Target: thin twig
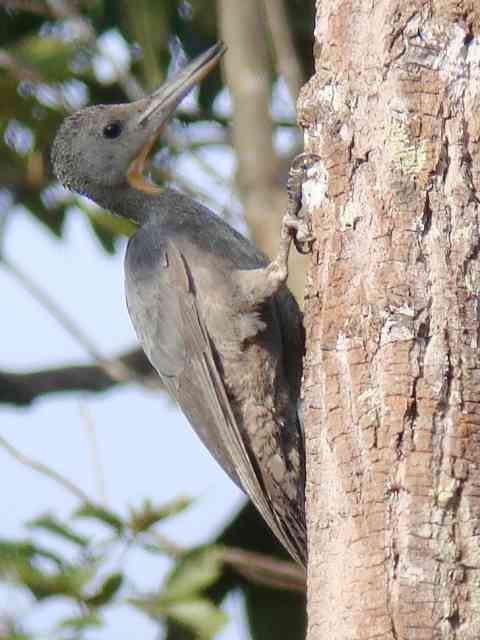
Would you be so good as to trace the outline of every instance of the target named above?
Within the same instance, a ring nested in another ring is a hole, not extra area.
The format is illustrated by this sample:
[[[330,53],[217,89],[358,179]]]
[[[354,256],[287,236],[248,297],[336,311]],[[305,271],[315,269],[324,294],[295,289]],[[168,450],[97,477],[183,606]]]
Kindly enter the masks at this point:
[[[102,356],[93,343],[76,324],[71,317],[64,312],[46,290],[34,281],[32,277],[11,260],[2,254],[1,262],[10,273],[41,305],[63,328],[77,342],[86,350],[93,359],[98,360],[103,360]]]
[[[306,591],[306,579],[305,570],[294,562],[281,560],[265,554],[246,550],[239,548],[224,547],[220,552],[222,560],[233,567],[240,573],[254,582],[271,586],[277,588],[281,588],[302,593]]]
[[[219,558],[222,562],[232,567],[239,573],[252,582],[273,587],[301,593],[306,593],[306,575],[304,569],[292,561],[282,560],[266,554],[235,547],[218,547]],[[151,529],[145,537],[151,539],[169,554],[178,559],[188,552],[188,548],[183,547],[157,531]]]
[[[45,15],[51,17],[52,13],[48,7],[44,3],[31,0],[2,0],[1,4],[2,8],[13,11],[21,11],[35,14],[40,15]]]
[[[15,459],[21,464],[51,479],[68,491],[77,498],[84,502],[91,503],[93,502],[86,493],[71,481],[60,473],[52,469],[43,463],[39,462],[28,457],[23,454],[7,441],[4,437],[0,436],[0,446]]]
[[[157,545],[169,555],[177,559],[182,557],[188,550],[188,549],[178,544],[163,534],[155,530],[150,530],[146,539],[151,538],[153,543]]]
[[[279,71],[284,76],[292,102],[296,101],[304,81],[302,70],[298,58],[293,41],[289,24],[285,9],[283,0],[263,0],[268,26],[271,34]]]
[[[87,437],[94,475],[95,476],[96,492],[99,499],[105,506],[108,504],[105,479],[100,459],[95,430],[95,425],[88,407],[85,403],[79,403],[79,409]]]
[[[77,343],[81,345],[90,356],[115,380],[122,382],[132,380],[134,376],[130,370],[121,362],[117,361],[109,361],[104,358],[93,342],[79,327],[75,321],[62,309],[46,290],[34,281],[33,278],[24,271],[10,259],[3,254],[0,257],[0,262],[9,272],[30,294],[48,312]]]

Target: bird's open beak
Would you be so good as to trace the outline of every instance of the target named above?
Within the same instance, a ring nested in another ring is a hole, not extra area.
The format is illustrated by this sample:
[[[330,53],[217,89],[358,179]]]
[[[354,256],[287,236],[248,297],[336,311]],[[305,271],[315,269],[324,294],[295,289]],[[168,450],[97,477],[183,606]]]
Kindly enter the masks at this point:
[[[197,83],[201,81],[217,64],[227,49],[223,43],[219,42],[200,55],[148,97],[141,101],[142,106],[136,124],[138,128],[144,130],[146,141],[138,154],[131,163],[128,172],[128,182],[137,189],[146,190],[154,190],[159,188],[146,182],[143,173],[144,164],[150,150],[164,127],[172,117],[178,105]]]

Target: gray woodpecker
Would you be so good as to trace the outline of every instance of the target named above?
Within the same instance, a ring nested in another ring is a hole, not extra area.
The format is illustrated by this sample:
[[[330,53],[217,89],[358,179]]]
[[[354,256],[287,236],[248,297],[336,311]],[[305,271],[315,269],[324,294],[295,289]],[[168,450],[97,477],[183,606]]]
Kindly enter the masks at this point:
[[[233,481],[247,493],[277,537],[299,563],[306,563],[305,490],[305,467],[303,437],[297,413],[304,347],[302,316],[286,285],[288,255],[293,235],[300,246],[309,240],[305,225],[297,215],[303,174],[298,162],[291,175],[289,209],[284,217],[278,257],[271,262],[244,237],[205,207],[177,191],[155,185],[144,177],[143,168],[147,155],[177,107],[189,91],[214,68],[226,50],[220,42],[195,59],[149,96],[127,104],[90,106],[65,119],[52,146],[52,162],[56,176],[65,187],[86,196],[110,211],[134,221],[139,227],[129,240],[125,260],[127,308],[143,349],[170,394],[174,397],[202,441]]]

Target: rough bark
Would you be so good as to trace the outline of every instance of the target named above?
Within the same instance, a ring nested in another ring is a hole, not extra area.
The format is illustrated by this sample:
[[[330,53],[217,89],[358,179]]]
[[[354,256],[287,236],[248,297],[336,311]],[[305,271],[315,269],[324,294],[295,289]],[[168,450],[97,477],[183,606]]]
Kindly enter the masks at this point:
[[[477,1],[462,0],[333,0],[317,3],[316,42],[316,75],[305,88],[300,101],[300,119],[306,130],[306,147],[322,156],[304,190],[312,210],[316,242],[306,297],[307,354],[304,385],[308,475],[307,498],[309,540],[309,640],[415,639],[476,640],[480,637],[480,376],[479,343],[480,245],[478,220],[480,180],[480,7]]]

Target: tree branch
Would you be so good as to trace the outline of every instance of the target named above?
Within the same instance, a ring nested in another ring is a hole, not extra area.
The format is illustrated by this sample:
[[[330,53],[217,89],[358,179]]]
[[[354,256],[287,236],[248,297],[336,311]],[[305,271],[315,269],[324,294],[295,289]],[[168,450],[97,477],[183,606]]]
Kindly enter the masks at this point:
[[[109,376],[121,382],[131,380],[131,374],[121,361],[119,362],[112,360],[105,359],[93,342],[79,326],[75,319],[63,310],[60,306],[47,291],[28,274],[24,271],[18,265],[8,258],[2,253],[0,256],[0,262],[8,271],[22,286],[62,327],[97,363],[105,372]]]
[[[268,25],[272,38],[278,69],[283,76],[287,85],[292,101],[295,102],[299,94],[301,88],[305,80],[302,70],[295,48],[289,24],[284,5],[283,0],[263,0],[266,17]]]
[[[92,503],[92,501],[85,492],[63,475],[40,462],[27,457],[10,444],[6,439],[0,436],[0,447],[4,449],[9,455],[25,466],[51,479],[68,491],[77,498],[83,502]]]
[[[286,192],[280,182],[281,164],[273,142],[274,123],[271,114],[271,90],[269,53],[267,47],[267,32],[265,23],[262,19],[262,6],[255,0],[217,0],[220,33],[229,48],[223,64],[226,83],[229,89],[233,107],[232,126],[232,136],[237,158],[237,183],[244,208],[245,217],[255,244],[273,259],[277,252],[281,218],[286,206]],[[305,259],[293,252],[290,262],[289,286],[300,301],[303,297],[305,270]]]
[[[276,588],[305,593],[306,589],[306,578],[304,569],[294,562],[282,560],[266,554],[251,551],[240,548],[226,547],[220,553],[222,560],[227,564],[233,567],[239,573],[254,583],[265,585]]]
[[[44,15],[48,17],[54,17],[52,10],[46,5],[42,2],[38,2],[34,0],[3,0],[3,8],[13,11],[20,11],[34,14],[39,15]]]
[[[114,360],[122,363],[130,372],[130,378],[121,380],[115,379],[105,371],[105,367],[97,364],[85,365],[69,365],[22,373],[7,371],[0,371],[0,404],[8,404],[18,406],[27,406],[41,396],[52,393],[85,391],[90,392],[102,392],[120,383],[138,381],[144,384],[162,389],[160,380],[153,370],[144,353],[139,348],[114,357]]]

